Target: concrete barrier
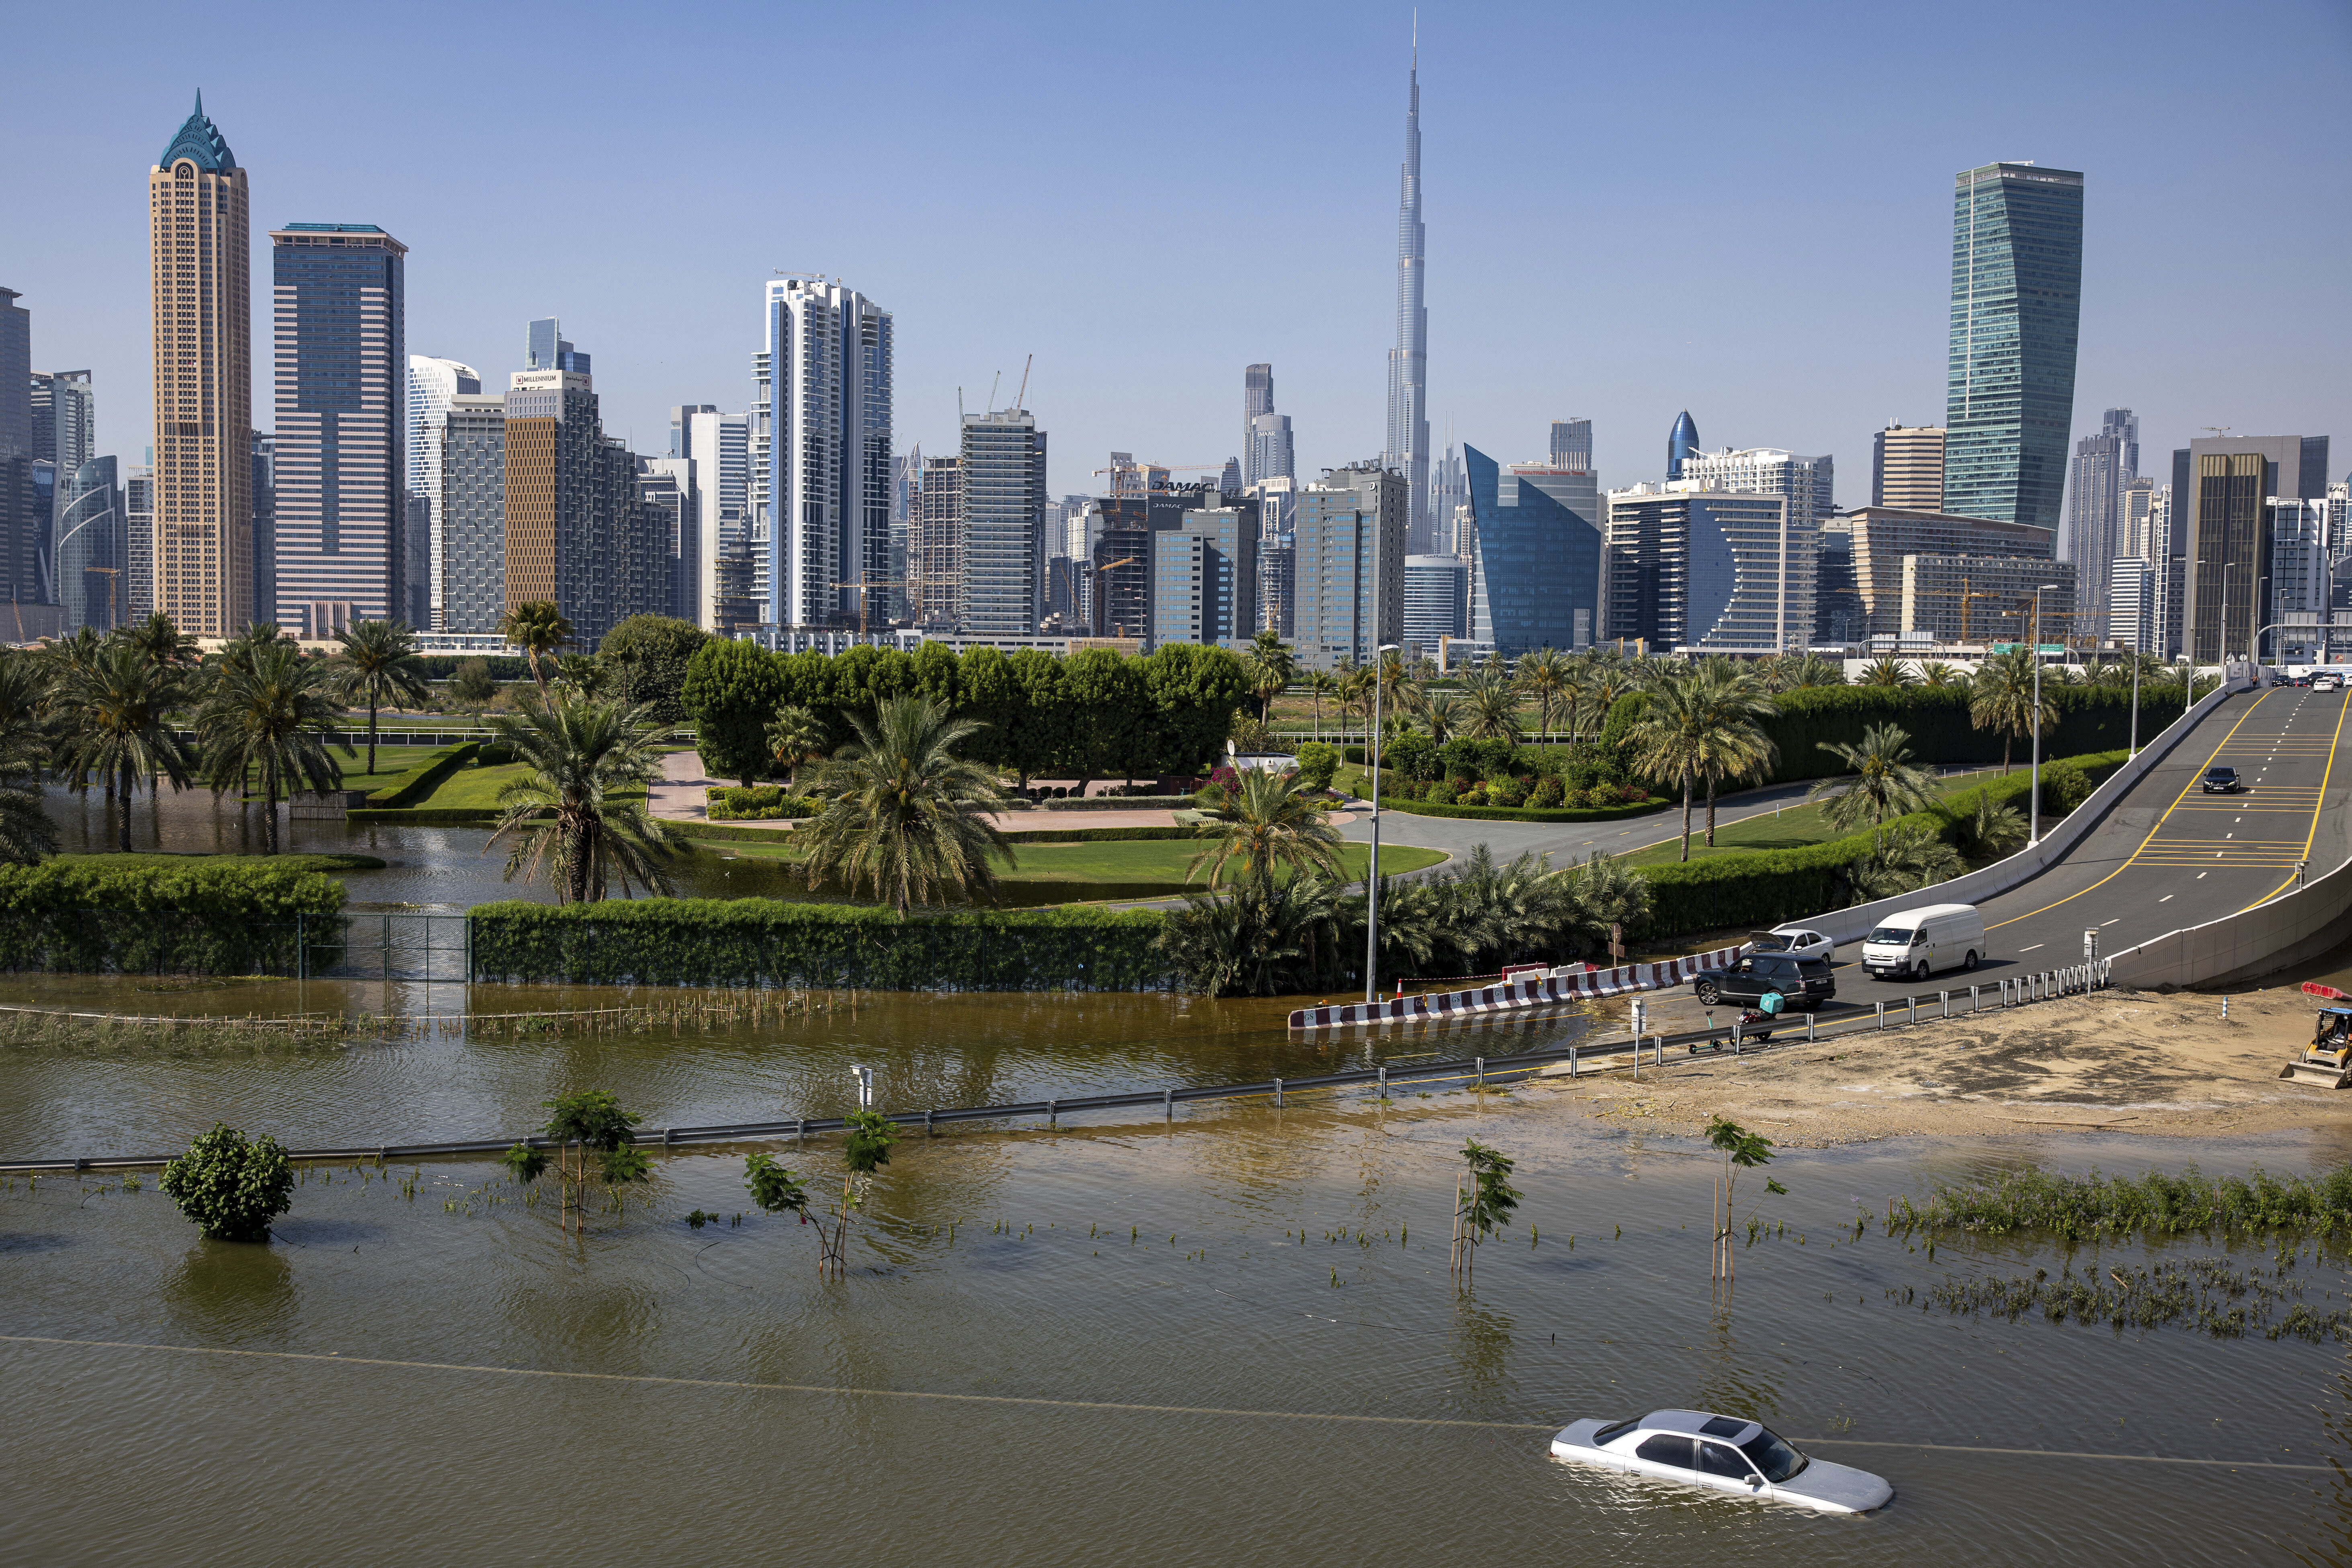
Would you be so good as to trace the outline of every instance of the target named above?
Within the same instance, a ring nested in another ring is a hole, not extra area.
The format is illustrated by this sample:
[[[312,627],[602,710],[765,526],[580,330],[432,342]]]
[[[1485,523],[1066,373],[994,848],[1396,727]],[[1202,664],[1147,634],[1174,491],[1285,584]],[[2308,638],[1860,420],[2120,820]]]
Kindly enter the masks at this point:
[[[2149,990],[2204,984],[2224,984],[2257,979],[2314,958],[2342,943],[2352,931],[2346,920],[2352,911],[2352,859],[2293,893],[2220,920],[2176,931],[2110,955],[2112,984]]]
[[[2045,833],[2039,843],[1994,864],[1916,891],[1784,924],[1802,924],[1841,945],[1859,940],[1886,916],[1934,904],[1953,903],[1976,904],[2022,885],[2063,859],[2126,795],[2149,773],[2201,721],[2231,697],[2254,689],[2258,680],[2252,666],[2229,665],[2224,684],[2142,747],[2140,753],[2105,780],[2082,805]]]

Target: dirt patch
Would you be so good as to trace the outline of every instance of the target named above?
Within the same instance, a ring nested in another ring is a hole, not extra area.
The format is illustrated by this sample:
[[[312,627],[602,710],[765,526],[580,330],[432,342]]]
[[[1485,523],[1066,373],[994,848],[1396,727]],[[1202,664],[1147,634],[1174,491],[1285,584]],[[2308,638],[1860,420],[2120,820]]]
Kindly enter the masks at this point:
[[[1995,1013],[1774,1047],[1734,1059],[1727,1051],[1688,1056],[1670,1047],[1663,1071],[1646,1067],[1638,1087],[1622,1069],[1571,1085],[1551,1078],[1543,1081],[1595,1117],[1688,1132],[1717,1114],[1759,1128],[1778,1142],[1808,1147],[1896,1136],[2013,1133],[2024,1126],[2098,1129],[2197,1138],[2352,1125],[2352,1089],[2330,1091],[2281,1080],[2276,1074],[2309,1040],[2318,1003],[2290,987],[2231,995],[2226,1021],[2217,994],[2104,992]]]

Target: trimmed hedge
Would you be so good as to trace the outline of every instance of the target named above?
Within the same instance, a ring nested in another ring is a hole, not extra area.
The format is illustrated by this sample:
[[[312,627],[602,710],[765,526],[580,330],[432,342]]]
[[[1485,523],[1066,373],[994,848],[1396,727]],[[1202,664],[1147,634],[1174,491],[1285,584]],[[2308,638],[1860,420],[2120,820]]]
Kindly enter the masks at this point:
[[[1614,820],[1625,817],[1653,815],[1675,804],[1659,796],[1613,808],[1517,808],[1433,804],[1383,795],[1380,800],[1383,809],[1433,817],[1542,823],[1575,823]]]
[[[480,748],[478,742],[467,742],[442,750],[428,759],[425,769],[399,786],[374,792],[368,796],[366,809],[394,809],[403,807],[429,795],[450,773],[470,763]]]
[[[1098,909],[965,911],[900,918],[887,909],[766,900],[651,900],[554,906],[509,900],[476,907],[468,917],[475,978],[646,984],[849,986],[898,990],[999,991],[1055,990],[1133,991],[1171,988],[1175,975],[1151,948],[1163,922],[1155,911],[1113,913]]]
[[[346,895],[343,883],[319,871],[246,858],[217,859],[191,857],[179,865],[158,865],[144,856],[110,866],[110,856],[54,859],[33,866],[0,867],[0,969],[59,973],[293,973],[300,967],[298,931],[320,963],[329,962],[318,950],[341,950],[344,922],[339,916]]]
[[[821,803],[812,798],[788,795],[782,785],[742,787],[716,786],[706,790],[707,811],[711,821],[752,821],[798,819],[814,816],[822,810]]]
[[[355,808],[346,813],[346,820],[351,823],[390,824],[412,826],[488,826],[496,825],[500,814],[494,808],[452,807],[421,807],[417,808]]]
[[[1197,837],[1195,828],[1181,826],[1147,826],[1082,828],[1042,828],[1032,830],[1018,826],[1005,830],[1015,845],[1184,839]],[[693,840],[774,842],[790,842],[790,834],[784,831],[665,822],[672,836]]]
[[[1652,893],[1652,913],[1639,932],[1645,940],[1743,925],[1765,927],[1847,906],[1844,868],[1869,852],[1874,836],[1868,829],[1841,838],[1792,849],[1725,853],[1693,861],[1639,868]],[[2021,769],[1955,795],[1927,810],[1890,820],[1884,827],[1927,827],[1949,842],[1973,816],[1981,796],[2025,810],[2032,775]],[[2127,761],[2127,752],[2117,751],[2069,759],[2095,783]],[[2045,781],[2053,764],[2044,762]]]

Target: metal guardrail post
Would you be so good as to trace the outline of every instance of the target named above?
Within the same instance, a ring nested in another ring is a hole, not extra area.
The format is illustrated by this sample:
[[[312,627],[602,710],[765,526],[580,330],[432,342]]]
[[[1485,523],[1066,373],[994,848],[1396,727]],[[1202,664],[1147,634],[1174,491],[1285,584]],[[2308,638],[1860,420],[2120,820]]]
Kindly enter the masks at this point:
[[[1906,1021],[1908,1026],[1916,1027],[1916,995],[1906,995],[1905,1002],[1906,1009]]]
[[[1046,1102],[1048,1116],[1049,1127],[1055,1125],[1057,1119],[1057,1100],[1050,1098]],[[1279,1098],[1279,1079],[1276,1083],[1277,1102]]]
[[[1482,1093],[1485,1086],[1485,1058],[1481,1056],[1474,1058],[1477,1088]]]
[[[1809,1043],[1816,1040],[1816,1014],[1809,1010],[1805,1016],[1807,1033],[1807,1038]]]
[[[1163,1090],[1164,1121],[1168,1123],[1172,1124],[1172,1088]]]
[[[1569,1056],[1570,1076],[1572,1081],[1579,1076],[1579,1058],[1577,1047],[1571,1044],[1569,1047]]]
[[[1277,1077],[1273,1079],[1275,1105],[1280,1109],[1284,1104],[1283,1090],[1283,1080]]]
[[[1942,1005],[1942,1016],[1948,1019],[1951,1016],[1951,993],[1948,990],[1939,993]]]
[[[1876,1013],[1876,1029],[1883,1032],[1885,1026],[1885,1003],[1881,1000],[1874,1003]]]
[[[1377,1080],[1381,1097],[1383,1099],[1387,1098],[1388,1083],[1386,1063],[1380,1063],[1377,1069]]]
[[[1981,984],[1970,985],[1970,1011],[1973,1013],[1981,1011]]]

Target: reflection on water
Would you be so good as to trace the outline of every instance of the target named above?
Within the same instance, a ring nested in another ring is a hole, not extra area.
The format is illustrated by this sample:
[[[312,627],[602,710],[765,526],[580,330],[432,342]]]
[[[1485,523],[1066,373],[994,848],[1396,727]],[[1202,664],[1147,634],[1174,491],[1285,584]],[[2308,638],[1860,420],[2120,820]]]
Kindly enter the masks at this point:
[[[1655,1140],[1631,1181],[1621,1141],[1533,1093],[1476,1108],[1467,1095],[1401,1108],[1230,1107],[1188,1122],[904,1140],[854,1227],[847,1281],[819,1285],[811,1233],[764,1215],[690,1230],[687,1210],[745,1211],[740,1153],[664,1158],[646,1198],[568,1241],[488,1165],[422,1166],[413,1200],[397,1183],[317,1172],[269,1247],[197,1244],[163,1198],[58,1179],[0,1191],[0,1237],[63,1237],[0,1268],[0,1362],[9,1400],[13,1491],[0,1547],[9,1561],[342,1561],[503,1563],[540,1556],[591,1517],[604,1555],[740,1562],[770,1549],[780,1529],[855,1529],[869,1555],[952,1563],[1108,1561],[1270,1566],[1479,1557],[1678,1564],[1697,1558],[1833,1563],[2324,1560],[2347,1539],[2346,1491],[2326,1473],[2034,1458],[1993,1448],[2321,1464],[2347,1456],[2341,1348],[1948,1317],[1891,1303],[1888,1289],[2054,1259],[2022,1242],[1944,1249],[1937,1265],[1882,1237],[1840,1233],[1856,1194],[1907,1191],[1950,1145],[1782,1153],[1790,1238],[1744,1248],[1736,1299],[1710,1300],[1703,1225],[1711,1163],[1673,1140]],[[1889,1475],[1897,1504],[1866,1521],[1824,1521],[1599,1478],[1549,1461],[1548,1436],[1567,1419],[1692,1403],[1763,1417],[1822,1454]],[[1517,1155],[1522,1224],[1484,1248],[1472,1297],[1446,1278],[1447,1215],[1464,1135]],[[2196,1150],[2211,1165],[2306,1166],[2321,1148],[2280,1142]],[[2109,1139],[2046,1145],[2058,1163],[2130,1168],[2139,1150]],[[237,1350],[228,1359],[137,1352],[101,1341]],[[2147,1249],[2109,1247],[2075,1263],[2125,1267]],[[782,1152],[820,1179],[835,1170],[828,1152]]]

